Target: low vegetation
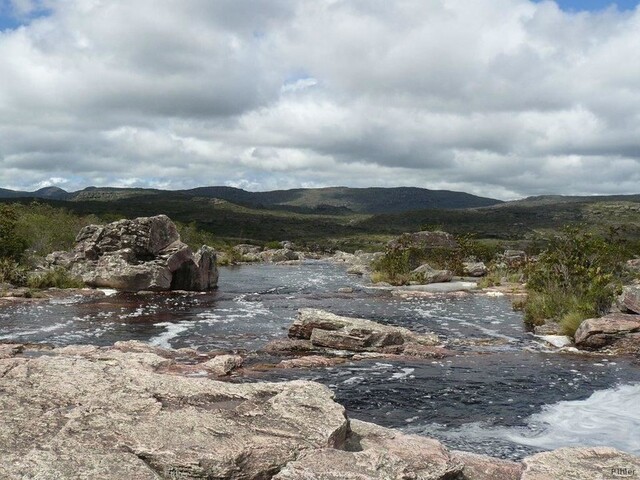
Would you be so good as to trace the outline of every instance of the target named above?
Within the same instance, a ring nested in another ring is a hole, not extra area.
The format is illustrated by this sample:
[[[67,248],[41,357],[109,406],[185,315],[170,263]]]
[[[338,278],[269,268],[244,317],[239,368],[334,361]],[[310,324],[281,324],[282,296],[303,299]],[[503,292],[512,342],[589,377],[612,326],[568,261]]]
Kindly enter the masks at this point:
[[[588,231],[586,227],[571,227],[564,229],[562,233],[551,238],[547,248],[540,254],[538,261],[529,266],[527,273],[527,283],[528,299],[525,306],[525,322],[530,326],[540,325],[551,319],[559,322],[565,334],[572,335],[585,318],[600,316],[608,311],[616,294],[619,290],[624,271],[622,266],[625,259],[630,257],[629,244],[622,240],[618,232],[613,230],[606,236],[596,235]]]
[[[85,286],[82,280],[71,275],[68,270],[60,267],[40,273],[34,273],[29,275],[26,282],[28,287],[34,289],[59,288],[63,289],[70,288],[81,288]]]
[[[492,242],[483,242],[472,239],[470,235],[461,235],[455,238],[460,248],[456,249],[442,248],[432,248],[424,249],[413,247],[398,249],[387,249],[384,255],[372,265],[373,270],[372,281],[377,282],[385,282],[395,285],[405,285],[413,281],[421,281],[420,275],[412,272],[421,265],[427,264],[437,270],[449,270],[455,275],[464,275],[463,262],[467,259],[487,262],[494,257],[501,248],[499,244]]]

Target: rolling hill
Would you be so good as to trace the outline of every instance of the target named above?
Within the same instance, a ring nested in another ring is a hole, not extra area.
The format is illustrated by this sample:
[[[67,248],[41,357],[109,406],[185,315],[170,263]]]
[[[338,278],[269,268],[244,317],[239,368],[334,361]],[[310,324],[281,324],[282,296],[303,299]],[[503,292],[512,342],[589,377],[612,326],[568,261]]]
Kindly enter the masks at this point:
[[[68,192],[55,187],[49,187],[33,192],[23,192],[0,189],[0,198],[24,198],[29,197],[56,200],[79,201],[110,201],[143,196],[159,196],[165,199],[216,198],[240,205],[255,208],[279,209],[303,213],[329,213],[334,214],[363,213],[367,214],[396,213],[421,209],[458,209],[484,207],[503,203],[498,200],[475,196],[467,193],[442,190],[433,190],[411,187],[381,188],[359,188],[337,187],[310,189],[298,189],[261,192],[252,192],[232,187],[215,186],[176,191],[134,188],[101,188],[91,187],[75,192]]]

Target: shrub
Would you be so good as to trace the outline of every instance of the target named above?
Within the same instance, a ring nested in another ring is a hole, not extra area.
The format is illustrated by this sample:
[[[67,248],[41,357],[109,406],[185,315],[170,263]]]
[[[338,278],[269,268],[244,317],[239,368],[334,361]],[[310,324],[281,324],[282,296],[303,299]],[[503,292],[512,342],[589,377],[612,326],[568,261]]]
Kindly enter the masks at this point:
[[[39,289],[52,288],[80,288],[84,287],[84,283],[78,278],[70,274],[69,271],[62,267],[57,267],[57,268],[41,273],[35,273],[29,276],[27,280],[27,284],[29,288]]]
[[[619,286],[619,280],[622,269],[622,261],[626,255],[624,246],[613,231],[607,238],[595,236],[576,227],[564,229],[563,233],[550,240],[548,248],[541,254],[538,261],[527,268],[527,287],[529,298],[525,307],[525,322],[529,325],[541,325],[548,319],[565,320],[567,331],[571,331],[579,320],[602,315],[609,309]]]
[[[282,247],[279,241],[269,241],[271,242],[267,242],[264,247],[266,249],[281,249]]]
[[[9,258],[0,259],[0,283],[8,283],[14,286],[25,286],[27,279],[27,272],[25,268],[19,265],[16,261]]]

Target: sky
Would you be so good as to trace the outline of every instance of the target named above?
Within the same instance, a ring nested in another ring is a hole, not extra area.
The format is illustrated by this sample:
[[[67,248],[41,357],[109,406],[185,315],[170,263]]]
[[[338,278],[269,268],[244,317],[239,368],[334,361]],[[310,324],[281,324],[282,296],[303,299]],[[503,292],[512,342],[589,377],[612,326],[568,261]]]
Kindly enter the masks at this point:
[[[255,190],[334,186],[405,186],[457,190],[505,200],[543,194],[578,195],[640,193],[640,9],[637,1],[569,0],[309,0],[0,0],[0,187],[29,190],[55,185],[70,191],[90,186],[132,186],[178,189],[207,185],[226,185]]]

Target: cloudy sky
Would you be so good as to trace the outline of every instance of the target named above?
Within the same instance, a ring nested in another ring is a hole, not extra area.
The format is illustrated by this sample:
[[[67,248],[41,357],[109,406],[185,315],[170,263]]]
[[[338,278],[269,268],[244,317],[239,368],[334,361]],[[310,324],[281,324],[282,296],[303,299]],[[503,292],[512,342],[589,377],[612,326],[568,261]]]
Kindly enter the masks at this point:
[[[0,0],[0,187],[31,190],[53,184],[72,191],[89,185],[142,186],[176,189],[205,185],[231,185],[253,190],[321,186],[409,186],[461,190],[502,199],[549,193],[564,194],[640,193],[640,9],[635,1],[609,1],[437,0]]]

